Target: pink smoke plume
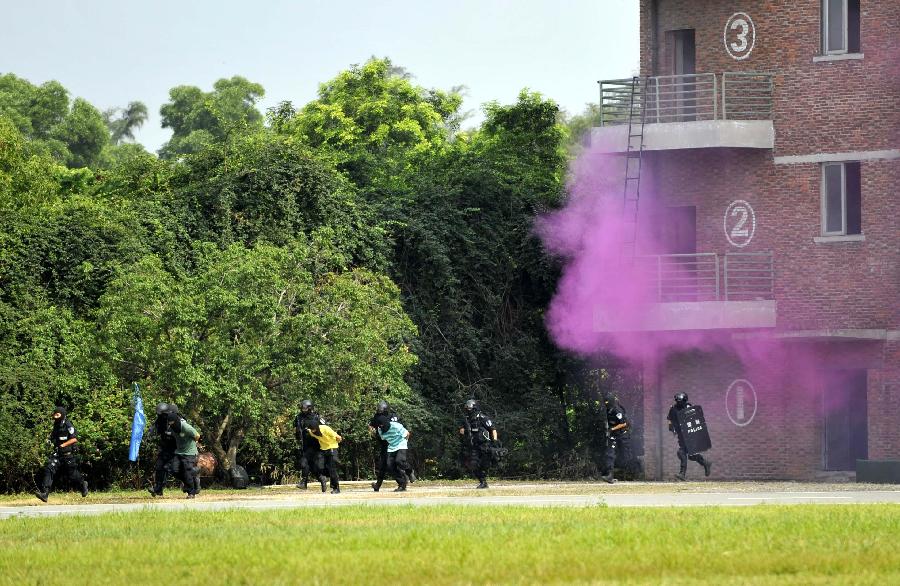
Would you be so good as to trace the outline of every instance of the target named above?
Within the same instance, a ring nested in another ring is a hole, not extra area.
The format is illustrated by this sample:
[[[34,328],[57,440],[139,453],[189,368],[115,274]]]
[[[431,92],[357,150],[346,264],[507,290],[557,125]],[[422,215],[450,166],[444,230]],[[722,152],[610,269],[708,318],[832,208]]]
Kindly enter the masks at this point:
[[[696,351],[724,353],[737,359],[747,375],[765,379],[780,376],[788,377],[796,393],[799,388],[806,394],[820,388],[823,369],[832,368],[836,363],[815,346],[789,343],[774,336],[772,330],[741,332],[724,329],[700,330],[652,331],[648,320],[657,301],[655,273],[642,269],[641,257],[663,253],[660,230],[665,217],[662,199],[654,191],[653,182],[645,181],[641,187],[635,262],[622,262],[622,244],[629,228],[623,213],[623,201],[625,158],[603,153],[604,149],[594,148],[584,152],[572,165],[568,187],[568,201],[562,209],[542,216],[536,220],[535,229],[549,252],[563,260],[563,267],[556,293],[547,311],[546,326],[558,347],[586,358],[609,353],[627,362],[660,367],[672,353]],[[856,352],[845,348],[841,350],[842,364],[860,363],[864,358]],[[773,386],[784,387],[786,378]]]
[[[600,351],[611,351],[625,358],[645,358],[657,350],[647,343],[645,334],[631,333],[641,330],[650,303],[654,301],[651,275],[641,269],[640,263],[632,263],[623,243],[633,237],[623,209],[624,171],[624,158],[605,154],[598,149],[589,149],[572,166],[568,189],[569,197],[565,208],[538,218],[535,227],[547,250],[563,259],[564,265],[558,288],[549,308],[546,323],[555,342],[562,348],[584,356],[592,355]],[[654,216],[654,199],[647,186],[642,186],[637,253],[657,248],[651,231],[645,228]],[[598,320],[615,322],[621,331],[613,335],[597,333]]]

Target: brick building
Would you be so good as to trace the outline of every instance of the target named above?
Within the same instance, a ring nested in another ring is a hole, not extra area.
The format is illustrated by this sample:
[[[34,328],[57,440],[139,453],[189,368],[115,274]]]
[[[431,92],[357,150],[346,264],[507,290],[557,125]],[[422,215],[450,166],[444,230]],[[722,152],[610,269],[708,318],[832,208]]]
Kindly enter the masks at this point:
[[[705,409],[713,441],[714,477],[811,479],[854,474],[858,460],[900,460],[900,98],[900,2],[859,0],[640,0],[641,78],[601,82],[602,123],[592,131],[592,143],[624,157],[632,181],[625,180],[624,193],[656,213],[638,216],[634,259],[649,266],[657,296],[652,316],[639,328],[645,336],[702,334],[703,344],[669,353],[659,362],[644,364],[642,410],[645,469],[649,478],[670,478],[677,470],[674,442],[665,431],[665,415],[675,392],[684,391]],[[596,331],[612,332],[620,326],[597,319]],[[639,234],[656,234],[651,251]]]

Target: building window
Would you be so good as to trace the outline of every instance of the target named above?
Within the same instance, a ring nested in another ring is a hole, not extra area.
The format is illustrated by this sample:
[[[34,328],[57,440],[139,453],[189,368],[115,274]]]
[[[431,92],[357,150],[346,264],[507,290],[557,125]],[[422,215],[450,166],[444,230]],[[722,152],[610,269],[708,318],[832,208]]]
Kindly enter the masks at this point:
[[[859,162],[849,162],[845,163],[827,163],[822,166],[822,235],[827,236],[850,235],[861,234],[861,168]]]
[[[826,55],[857,53],[861,52],[860,35],[860,0],[822,0],[822,53]]]

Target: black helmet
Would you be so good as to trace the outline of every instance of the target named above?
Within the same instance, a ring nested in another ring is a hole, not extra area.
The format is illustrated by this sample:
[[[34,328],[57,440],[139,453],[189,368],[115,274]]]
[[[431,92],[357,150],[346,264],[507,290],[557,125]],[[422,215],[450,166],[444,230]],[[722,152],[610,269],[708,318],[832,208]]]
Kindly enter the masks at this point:
[[[615,405],[619,403],[618,396],[614,393],[609,393],[604,395],[604,403],[607,405]]]
[[[167,425],[171,428],[173,432],[177,434],[181,432],[182,425],[181,421],[181,417],[176,412],[170,411],[167,414]]]
[[[58,413],[60,414],[60,420],[64,420],[66,418],[67,412],[65,408],[61,406],[57,406],[52,413],[51,416],[54,415]]]
[[[376,411],[377,414],[382,414],[387,413],[389,409],[389,405],[386,401],[382,400],[377,404]]]
[[[688,401],[688,397],[686,393],[681,392],[676,394],[675,393],[674,400],[675,398],[675,403],[681,405],[686,404]]]
[[[179,411],[176,405],[172,403],[168,404],[168,409],[167,413],[169,414],[178,415]]]
[[[464,407],[467,412],[471,412],[477,408],[477,404],[475,400],[474,399],[470,399],[468,400],[467,400]]]
[[[167,414],[172,406],[164,402],[160,402],[156,407],[156,414],[159,415]]]
[[[313,409],[313,405],[311,401],[307,399],[308,400],[305,400],[301,401],[300,407],[302,412],[307,413],[311,412]]]

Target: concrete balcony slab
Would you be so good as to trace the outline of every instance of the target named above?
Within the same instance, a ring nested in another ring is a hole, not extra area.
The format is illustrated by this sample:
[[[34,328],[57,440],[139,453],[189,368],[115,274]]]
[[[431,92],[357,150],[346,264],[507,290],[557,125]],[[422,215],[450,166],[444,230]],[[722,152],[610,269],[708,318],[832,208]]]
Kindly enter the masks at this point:
[[[647,332],[701,330],[774,328],[776,324],[776,302],[772,300],[753,300],[751,301],[713,301],[654,303],[648,305],[646,309],[639,318],[624,315],[620,312],[601,307],[594,311],[594,331],[602,333],[634,331],[642,331]]]
[[[738,148],[773,149],[775,142],[774,126],[772,120],[706,120],[700,121],[649,123],[644,126],[643,151],[649,151],[707,148]],[[627,150],[628,140],[628,125],[610,125],[591,129],[590,139],[591,147],[601,152],[622,153]]]

